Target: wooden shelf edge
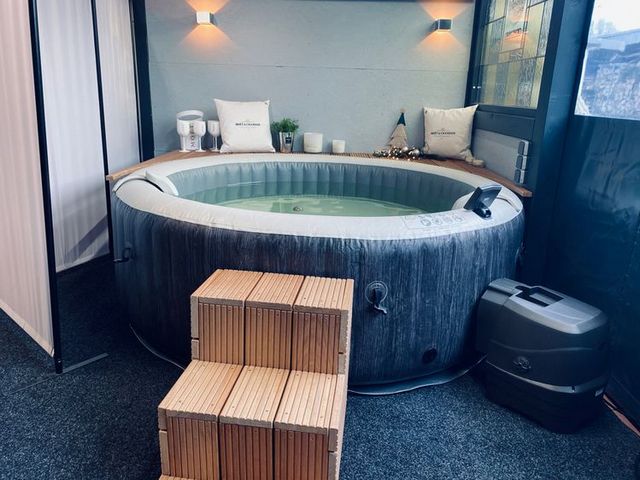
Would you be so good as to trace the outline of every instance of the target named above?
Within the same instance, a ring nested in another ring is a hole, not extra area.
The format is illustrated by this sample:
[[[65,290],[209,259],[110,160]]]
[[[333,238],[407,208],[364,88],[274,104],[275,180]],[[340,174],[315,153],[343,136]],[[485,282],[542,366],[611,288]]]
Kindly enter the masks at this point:
[[[483,177],[498,183],[509,189],[521,198],[529,198],[533,197],[533,192],[522,186],[486,168],[473,166],[461,160],[443,159],[444,160],[428,159],[415,160],[415,162],[463,171]],[[171,151],[135,165],[110,174],[105,177],[107,182],[114,182],[126,176],[139,170],[159,163],[176,160],[196,158],[206,156],[218,155],[220,154],[208,151],[202,152],[187,152]],[[342,156],[362,158],[375,158],[372,154],[366,153],[346,153]],[[294,153],[301,154],[299,151]]]

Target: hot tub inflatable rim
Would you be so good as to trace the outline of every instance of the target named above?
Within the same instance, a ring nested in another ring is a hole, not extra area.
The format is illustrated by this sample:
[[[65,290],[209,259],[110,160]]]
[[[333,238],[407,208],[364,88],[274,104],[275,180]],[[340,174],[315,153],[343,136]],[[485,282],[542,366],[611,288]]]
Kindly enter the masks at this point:
[[[484,220],[474,213],[461,208],[470,194],[459,197],[450,211],[403,216],[379,217],[349,217],[260,212],[203,203],[178,197],[175,187],[168,176],[180,172],[215,166],[250,163],[272,163],[277,162],[358,165],[408,170],[419,173],[449,178],[466,184],[473,188],[496,183],[486,178],[450,168],[396,160],[297,154],[225,154],[170,161],[152,165],[135,172],[117,182],[113,189],[114,194],[123,202],[133,208],[163,217],[200,225],[252,233],[277,234],[332,238],[348,238],[366,240],[393,240],[426,238],[494,227],[511,221],[522,213],[522,203],[516,195],[504,186],[491,208],[492,217]]]

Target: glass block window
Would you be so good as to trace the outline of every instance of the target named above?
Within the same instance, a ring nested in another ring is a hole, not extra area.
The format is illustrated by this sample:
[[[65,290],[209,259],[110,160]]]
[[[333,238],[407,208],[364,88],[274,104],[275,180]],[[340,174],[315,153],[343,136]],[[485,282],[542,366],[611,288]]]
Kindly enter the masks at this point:
[[[596,0],[594,6],[580,84],[575,111],[578,115],[640,120],[640,15],[637,14],[638,0]]]
[[[553,0],[487,0],[480,32],[481,52],[479,64],[476,69],[475,94],[475,103],[528,108],[536,108],[537,106],[549,31]]]

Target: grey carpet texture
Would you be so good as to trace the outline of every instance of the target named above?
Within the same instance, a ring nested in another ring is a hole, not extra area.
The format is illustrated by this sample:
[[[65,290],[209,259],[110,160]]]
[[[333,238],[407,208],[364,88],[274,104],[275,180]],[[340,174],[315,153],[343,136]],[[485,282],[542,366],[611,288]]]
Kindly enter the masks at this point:
[[[94,322],[92,328],[79,328],[75,338],[65,338],[66,342],[83,342],[86,348],[67,348],[74,357],[83,353],[108,353],[108,358],[62,375],[53,374],[53,362],[0,310],[0,479],[157,479],[160,473],[156,411],[157,405],[180,374],[180,370],[149,353],[135,339],[117,307],[104,307],[91,314],[76,307],[73,315],[63,315],[63,322]],[[524,418],[486,400],[480,386],[468,375],[449,384],[386,397],[349,396],[342,464],[342,479],[634,479],[634,463],[640,453],[640,439],[627,429],[608,411],[577,434],[565,435],[551,433]],[[99,296],[112,294],[109,265],[91,267],[102,270],[100,288],[91,294]],[[103,333],[108,331],[108,339],[100,341]],[[67,324],[65,331],[74,332]]]

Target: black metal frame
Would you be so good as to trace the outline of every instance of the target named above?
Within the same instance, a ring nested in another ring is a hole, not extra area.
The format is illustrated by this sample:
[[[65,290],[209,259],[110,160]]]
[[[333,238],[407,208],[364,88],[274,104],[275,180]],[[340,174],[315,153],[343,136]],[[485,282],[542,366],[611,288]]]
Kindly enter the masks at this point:
[[[52,327],[54,367],[56,373],[63,373],[61,342],[61,333],[56,271],[52,212],[49,169],[43,87],[38,22],[37,0],[30,0],[29,4],[30,20],[30,28],[36,109],[41,176],[42,191],[44,211],[44,220],[47,254],[47,263],[49,282],[50,302]]]
[[[148,64],[146,17],[144,1],[129,0],[129,7],[132,39],[136,98],[139,161],[144,161],[154,156],[154,151]],[[108,147],[106,131],[103,87],[96,0],[91,0],[91,10],[97,78],[97,83],[104,173],[105,177],[109,174]],[[111,210],[111,195],[109,182],[105,180],[105,192],[107,212],[108,238],[109,251],[112,261],[115,257],[113,245],[113,228]]]
[[[527,243],[523,273],[524,279],[532,284],[544,281],[544,272],[548,254],[548,244],[551,233],[552,222],[558,190],[566,133],[573,114],[573,100],[577,86],[576,79],[580,75],[584,32],[589,27],[585,17],[590,17],[592,5],[587,2],[575,2],[571,0],[554,0],[547,51],[539,96],[541,100],[538,106],[535,124],[531,166],[528,174],[535,193],[530,206],[525,237]]]
[[[479,82],[477,80],[477,67],[478,61],[481,57],[481,39],[479,34],[482,21],[486,14],[486,10],[488,6],[488,0],[476,0],[475,4],[474,17],[472,29],[472,38],[470,48],[470,54],[465,97],[465,105],[472,105],[475,101],[475,94],[474,90]]]
[[[130,16],[132,24],[133,43],[136,81],[140,154],[141,161],[147,160],[154,157],[155,153],[153,130],[149,72],[149,59],[147,39],[146,10],[144,0],[130,0]]]
[[[582,79],[582,67],[583,67],[587,49],[591,23],[596,0],[587,0],[588,3],[587,8],[588,13],[585,17],[583,30],[583,34],[581,40],[581,52],[579,58],[579,64],[581,68],[576,73],[576,78],[575,83],[576,87],[573,93],[571,104],[572,115],[575,115],[575,110],[579,92],[580,83]]]
[[[109,174],[108,151],[108,146],[106,134],[106,128],[102,79],[102,75],[97,17],[96,4],[96,0],[91,0],[91,6],[92,26],[94,42],[94,51],[96,66],[97,87],[100,125],[101,127],[101,142],[103,161],[103,170],[105,177]],[[111,198],[109,186],[109,182],[105,180],[105,194],[107,214],[108,242],[109,253],[112,259],[114,258],[113,245],[113,231],[111,209]]]
[[[63,368],[61,330],[53,226],[53,221],[45,113],[38,20],[38,0],[29,0],[30,28],[37,122],[43,204],[44,208],[44,221],[47,255],[48,285],[49,289],[52,327],[54,367],[56,373],[62,373],[105,357],[103,354],[66,369]],[[145,6],[143,0],[129,0],[130,7],[138,117],[138,130],[140,161],[153,157],[154,151],[148,64],[147,38]],[[96,0],[91,0],[92,24],[94,39],[102,151],[103,151],[103,166],[105,177],[109,172],[102,78],[96,7]],[[105,191],[108,221],[109,239],[109,251],[112,259],[114,254],[111,215],[111,200],[109,184],[105,180]]]

